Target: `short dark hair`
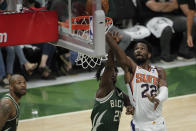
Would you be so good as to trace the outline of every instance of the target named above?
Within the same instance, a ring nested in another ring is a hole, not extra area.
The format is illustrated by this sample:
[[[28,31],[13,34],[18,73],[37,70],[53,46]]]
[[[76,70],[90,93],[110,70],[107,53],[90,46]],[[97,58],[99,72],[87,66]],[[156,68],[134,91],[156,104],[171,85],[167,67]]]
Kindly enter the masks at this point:
[[[101,72],[106,65],[105,61],[104,63],[101,64],[98,68],[95,76],[97,81],[99,81],[101,77]],[[118,69],[117,66],[114,66],[115,71],[118,73]]]
[[[138,43],[142,43],[146,45],[147,45],[148,51],[148,52],[152,53],[152,45],[147,41],[143,39],[139,39],[135,40],[131,42],[133,45],[133,50]]]

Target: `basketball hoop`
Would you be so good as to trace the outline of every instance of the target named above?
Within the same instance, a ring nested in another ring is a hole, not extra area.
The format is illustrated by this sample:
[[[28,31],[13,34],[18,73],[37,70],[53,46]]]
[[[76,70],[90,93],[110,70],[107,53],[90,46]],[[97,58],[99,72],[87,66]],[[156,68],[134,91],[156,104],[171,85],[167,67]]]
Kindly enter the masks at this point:
[[[72,17],[72,21],[71,32],[72,35],[75,35],[81,38],[91,42],[88,43],[92,43],[93,32],[92,27],[93,27],[92,22],[92,16],[79,16],[77,17]],[[101,62],[105,60],[107,60],[107,55],[103,57],[95,57],[89,56],[85,54],[78,52],[78,55],[76,61],[76,65],[80,65],[81,66],[85,69],[89,67],[93,68],[97,66],[95,65],[101,65]],[[105,32],[106,34],[113,25],[113,22],[111,18],[107,17],[105,17]],[[68,32],[69,24],[68,20],[65,22],[59,22],[59,24],[62,28],[63,31]]]

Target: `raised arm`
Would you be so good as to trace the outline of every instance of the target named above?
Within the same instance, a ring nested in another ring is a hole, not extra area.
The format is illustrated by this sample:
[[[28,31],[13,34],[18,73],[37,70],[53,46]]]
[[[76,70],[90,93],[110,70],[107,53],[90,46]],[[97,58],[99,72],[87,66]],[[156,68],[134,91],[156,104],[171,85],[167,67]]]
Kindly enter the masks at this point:
[[[166,78],[166,73],[164,69],[159,67],[157,68],[159,75],[159,85],[158,83],[159,88],[163,86],[167,86],[166,87],[168,86]]]
[[[113,52],[110,50],[108,53],[108,58],[103,74],[100,81],[99,88],[97,91],[96,96],[98,98],[102,98],[109,94],[114,88],[113,81],[113,75],[114,73],[112,72],[116,71],[114,69],[114,59]]]
[[[0,103],[0,129],[1,131],[3,127],[6,122],[9,118],[11,114],[11,108],[12,110],[11,105],[11,104],[9,100],[7,99],[3,99],[5,100],[1,100]]]
[[[130,72],[130,73],[134,73],[137,65],[136,64],[131,58],[128,58],[128,57],[122,49],[118,46],[117,41],[118,43],[120,39],[120,35],[119,37],[117,32],[108,32],[106,36],[106,39],[107,43],[112,50],[116,56],[118,62],[121,67],[124,71],[125,73]]]

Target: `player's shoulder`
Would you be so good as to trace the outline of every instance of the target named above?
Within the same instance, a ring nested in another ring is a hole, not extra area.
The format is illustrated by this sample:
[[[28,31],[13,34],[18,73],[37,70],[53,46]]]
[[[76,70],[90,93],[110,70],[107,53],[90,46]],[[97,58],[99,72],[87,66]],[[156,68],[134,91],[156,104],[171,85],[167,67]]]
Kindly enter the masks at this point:
[[[13,105],[13,102],[10,100],[6,98],[2,98],[0,101],[0,108],[3,112],[10,113],[11,112],[13,108],[12,109]]]
[[[158,72],[165,72],[165,69],[161,67],[155,66],[155,68],[156,68]]]
[[[156,67],[158,74],[160,78],[164,78],[165,80],[166,76],[166,73],[164,68],[160,67]]]
[[[14,103],[9,99],[4,97],[4,99],[3,97],[0,101],[0,105],[5,105],[10,106]]]

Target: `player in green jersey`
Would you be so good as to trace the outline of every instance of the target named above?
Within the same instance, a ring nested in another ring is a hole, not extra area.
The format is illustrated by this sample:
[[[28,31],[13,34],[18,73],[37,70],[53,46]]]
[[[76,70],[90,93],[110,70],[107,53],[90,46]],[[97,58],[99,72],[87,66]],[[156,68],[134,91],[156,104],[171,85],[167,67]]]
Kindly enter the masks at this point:
[[[128,109],[127,110],[126,114],[130,114],[133,113],[133,109],[131,105],[130,104],[128,96],[124,93],[118,88],[115,85],[117,78],[117,72],[118,72],[117,68],[114,63],[114,60],[112,51],[108,51],[108,59],[105,65],[101,67],[97,70],[96,77],[99,82],[100,80],[98,91],[97,89],[96,95],[95,102],[92,113],[91,114],[92,127],[91,131],[118,131],[119,123],[122,111],[124,106]]]
[[[24,77],[20,75],[16,74],[18,75],[13,75],[10,79],[9,93],[4,96],[0,101],[0,131],[16,131],[17,129],[18,122],[20,109],[18,103],[22,96],[26,94],[26,81]]]

